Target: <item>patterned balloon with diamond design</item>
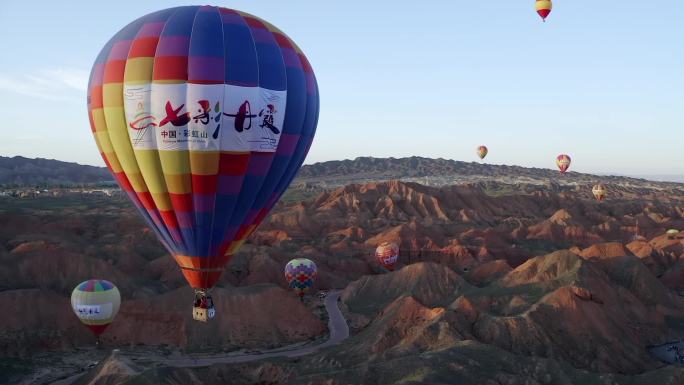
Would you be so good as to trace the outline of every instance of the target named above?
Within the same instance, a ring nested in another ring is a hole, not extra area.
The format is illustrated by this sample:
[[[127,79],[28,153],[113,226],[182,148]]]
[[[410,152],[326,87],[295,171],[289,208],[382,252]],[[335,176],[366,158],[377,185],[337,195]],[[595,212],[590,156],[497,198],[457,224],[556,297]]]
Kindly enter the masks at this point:
[[[303,297],[306,292],[313,286],[317,273],[317,265],[312,261],[305,258],[297,258],[288,262],[284,271],[286,280],[290,286],[298,296]]]

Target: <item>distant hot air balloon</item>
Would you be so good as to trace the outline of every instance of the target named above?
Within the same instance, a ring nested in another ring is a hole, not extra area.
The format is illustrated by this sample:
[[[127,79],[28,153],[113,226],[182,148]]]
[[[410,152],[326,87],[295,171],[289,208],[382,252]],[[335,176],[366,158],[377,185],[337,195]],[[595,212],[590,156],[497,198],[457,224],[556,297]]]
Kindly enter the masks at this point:
[[[479,159],[484,159],[488,153],[488,150],[486,146],[482,145],[477,148],[477,155],[481,158]]]
[[[592,191],[593,194],[598,201],[603,201],[605,198],[607,191],[603,185],[601,184],[597,184],[593,186]]]
[[[398,259],[399,253],[399,248],[396,244],[388,242],[384,242],[378,246],[375,252],[375,257],[379,260],[380,264],[389,270],[393,270],[396,263]]]
[[[210,6],[186,6],[167,9],[146,15],[126,26],[107,43],[98,56],[92,69],[88,90],[88,111],[94,137],[107,166],[177,263],[189,284],[196,290],[196,310],[212,304],[208,291],[218,281],[224,267],[277,202],[300,168],[312,143],[318,119],[319,103],[317,83],[311,67],[301,50],[280,30],[255,16],[229,9]]]
[[[544,22],[545,22],[545,20],[551,12],[552,8],[552,1],[550,0],[536,0],[535,7],[537,12]]]
[[[568,155],[563,154],[559,155],[558,155],[556,159],[556,163],[559,169],[561,174],[564,174],[568,169],[571,163],[571,159]]]
[[[312,261],[305,258],[297,258],[288,262],[285,268],[285,278],[289,285],[301,299],[307,291],[312,287],[317,276],[317,265]]]
[[[121,300],[119,290],[110,282],[106,280],[96,279],[91,279],[81,283],[72,291],[71,298],[72,309],[81,322],[85,325],[97,336],[99,342],[99,337],[113,320],[118,312]]]
[[[667,234],[668,239],[673,239],[679,234],[679,230],[675,229],[670,229],[666,231],[666,236]]]

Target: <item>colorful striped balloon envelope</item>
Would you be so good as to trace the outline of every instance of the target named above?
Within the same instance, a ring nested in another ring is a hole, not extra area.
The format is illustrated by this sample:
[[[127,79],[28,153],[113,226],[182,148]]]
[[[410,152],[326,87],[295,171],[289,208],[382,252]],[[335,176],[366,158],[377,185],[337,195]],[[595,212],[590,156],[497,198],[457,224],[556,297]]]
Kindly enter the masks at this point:
[[[242,12],[211,6],[184,6],[151,13],[127,25],[104,46],[93,65],[88,88],[88,112],[94,137],[107,166],[180,267],[189,284],[197,290],[206,290],[215,285],[225,265],[278,201],[302,164],[313,140],[319,113],[318,87],[312,68],[301,50],[282,32],[267,22]]]
[[[312,261],[305,258],[297,258],[287,262],[285,269],[285,278],[289,285],[295,292],[298,296],[303,297],[306,292],[313,286],[317,273],[317,265]]]
[[[478,156],[481,160],[485,158],[488,153],[488,149],[486,146],[482,145],[478,147],[476,151]]]
[[[98,279],[91,279],[81,283],[72,291],[71,298],[72,309],[81,322],[85,325],[97,336],[101,334],[113,320],[118,312],[121,300],[119,290],[109,281]]]
[[[557,156],[556,160],[556,164],[559,169],[560,173],[563,174],[569,169],[571,163],[571,159],[569,155],[561,154]]]
[[[551,12],[552,8],[552,1],[550,0],[536,0],[535,3],[535,9],[544,22]]]

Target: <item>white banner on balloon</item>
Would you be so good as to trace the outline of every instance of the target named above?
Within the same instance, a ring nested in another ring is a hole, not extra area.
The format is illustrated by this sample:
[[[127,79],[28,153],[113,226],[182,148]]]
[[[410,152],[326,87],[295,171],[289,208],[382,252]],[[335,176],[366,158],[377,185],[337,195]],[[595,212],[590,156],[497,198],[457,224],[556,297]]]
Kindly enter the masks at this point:
[[[106,304],[92,305],[75,304],[74,309],[76,313],[80,319],[95,320],[106,320],[111,318],[113,310],[113,303],[104,303]]]
[[[257,115],[254,113],[259,111],[259,89],[256,87],[245,87],[226,85],[224,89],[224,106],[222,126],[223,131],[220,136],[221,142],[221,149],[225,151],[232,151],[243,152],[250,151],[251,147],[250,144],[255,135],[257,124]]]
[[[222,125],[224,130],[221,137],[221,149],[225,151],[241,151],[274,152],[277,148],[281,135],[286,104],[286,91],[276,91],[255,87],[245,87],[226,85],[224,99],[225,111]]]
[[[190,118],[186,133],[183,129],[183,134],[188,140],[189,149],[195,151],[218,151],[220,147],[220,143],[218,139],[221,127],[222,114],[224,94],[224,84],[205,85],[193,84],[188,84],[186,99],[188,103],[186,107]]]
[[[189,138],[188,124],[191,118],[187,105],[186,107],[188,85],[186,83],[180,84],[162,84],[152,83],[151,109],[152,113],[156,120],[155,137],[158,150],[187,150]]]
[[[284,121],[285,110],[286,106],[286,91],[276,91],[260,88],[259,93],[261,105],[258,114],[258,126],[260,129],[255,137],[250,142],[250,147],[251,151],[264,152],[272,152],[276,151],[280,138]]]
[[[124,103],[126,122],[128,126],[131,143],[134,149],[185,150],[190,149],[194,151],[241,151],[272,152],[276,151],[281,135],[286,105],[286,91],[275,91],[258,87],[245,87],[228,85],[178,84],[161,84],[154,83],[143,85],[124,85]]]
[[[151,111],[151,84],[144,84],[142,85],[124,85],[124,103],[125,117],[131,143],[134,149],[156,149],[156,139],[155,134],[156,120]]]

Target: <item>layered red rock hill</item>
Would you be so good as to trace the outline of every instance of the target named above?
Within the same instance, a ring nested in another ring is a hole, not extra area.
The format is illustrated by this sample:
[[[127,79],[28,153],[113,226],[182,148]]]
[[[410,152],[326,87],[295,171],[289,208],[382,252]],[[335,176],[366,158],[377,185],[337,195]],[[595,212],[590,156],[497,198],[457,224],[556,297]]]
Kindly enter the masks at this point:
[[[497,347],[472,340],[457,341],[448,348],[418,352],[397,357],[388,361],[366,359],[362,365],[350,365],[334,356],[334,351],[293,359],[273,360],[240,364],[215,364],[210,366],[195,368],[156,367],[142,368],[124,357],[116,356],[109,357],[78,381],[77,385],[103,385],[117,383],[161,384],[168,383],[195,385],[220,385],[228,383],[235,385],[270,384],[277,385],[343,385],[356,384],[373,385],[442,384],[582,384],[677,385],[684,381],[684,369],[673,366],[667,366],[635,376],[615,373],[598,373],[575,368],[562,361],[531,356],[522,356]]]
[[[308,357],[233,365],[215,365],[205,368],[152,368],[148,370],[122,373],[121,367],[130,368],[130,363],[112,359],[105,361],[88,378],[136,380],[140,382],[182,381],[197,384],[217,384],[227,378],[237,384],[262,382],[276,384],[405,384],[408,378],[415,383],[566,383],[570,384],[599,383],[646,385],[655,384],[680,384],[684,378],[684,370],[675,366],[664,367],[647,356],[645,345],[682,337],[684,333],[678,326],[684,318],[682,299],[666,289],[641,262],[619,243],[597,244],[580,251],[580,255],[562,251],[531,259],[512,270],[499,262],[486,264],[462,275],[443,265],[422,262],[391,273],[363,277],[347,286],[342,297],[346,317],[351,320],[355,335],[338,347]],[[468,284],[465,279],[479,269],[481,275],[492,272],[493,280],[478,287]]]
[[[600,204],[589,198],[583,188],[577,190],[557,186],[557,193],[538,186],[506,189],[508,185],[490,183],[438,188],[394,181],[362,185],[351,185],[321,194],[315,199],[293,203],[281,203],[227,267],[218,287],[228,290],[262,284],[272,284],[286,290],[282,269],[288,260],[300,256],[315,260],[320,270],[315,289],[340,288],[364,276],[385,272],[373,257],[374,246],[383,241],[398,242],[403,250],[398,267],[418,261],[435,262],[459,274],[473,287],[489,286],[529,259],[562,248],[576,247],[577,252],[590,259],[596,254],[607,256],[628,256],[640,259],[644,266],[669,288],[681,290],[684,238],[670,239],[663,235],[665,229],[682,225],[682,206],[679,195],[672,195],[667,203],[651,198],[659,192],[644,194],[638,198],[610,199]],[[72,207],[59,200],[50,201],[53,206],[37,208],[39,201],[27,201],[27,209],[0,211],[0,255],[0,288],[7,301],[24,301],[46,307],[41,298],[59,298],[65,308],[61,314],[70,317],[67,298],[74,286],[83,280],[94,277],[110,279],[120,288],[125,300],[167,303],[166,294],[187,286],[178,269],[134,210],[123,200],[102,201],[85,199]],[[65,338],[56,338],[51,348],[89,343],[88,337],[73,337],[68,332]],[[42,314],[17,305],[14,309],[31,325],[40,325]],[[591,251],[591,246],[604,240],[615,240],[627,246],[615,251],[605,250]],[[151,344],[178,340],[161,333],[144,341]],[[26,341],[34,339],[31,327],[14,326],[13,333],[27,333]],[[521,296],[512,301],[509,310],[526,304]],[[50,323],[54,328],[43,331],[49,335],[66,325]],[[307,336],[317,334],[319,327],[311,323]],[[633,241],[638,220],[641,239]],[[269,343],[282,340],[261,336]],[[296,332],[283,332],[281,336],[294,336]],[[6,339],[2,349],[8,349],[10,339]],[[635,269],[628,264],[624,268]]]
[[[246,268],[238,263],[227,270],[214,297],[219,312],[215,322],[205,325],[191,321],[192,293],[175,263],[132,209],[126,206],[115,208],[86,205],[86,209],[76,210],[65,216],[63,212],[72,208],[25,213],[0,213],[0,222],[10,224],[0,227],[0,304],[9,316],[0,318],[0,355],[29,355],[36,351],[62,349],[93,345],[94,339],[88,330],[81,325],[71,310],[69,297],[75,285],[89,278],[105,278],[115,283],[122,294],[121,310],[115,321],[102,336],[105,343],[111,346],[146,344],[200,348],[207,346],[228,348],[276,346],[309,339],[325,333],[325,325],[285,287],[280,263],[263,254],[245,255]],[[238,283],[246,286],[235,289]]]
[[[325,332],[326,326],[291,293],[273,285],[261,284],[232,290],[218,289],[214,291],[214,301],[217,308],[217,317],[208,324],[192,321],[191,311],[193,295],[191,289],[185,288],[149,298],[123,301],[117,318],[101,337],[106,346],[164,345],[195,349],[211,349],[267,348],[315,338]],[[4,355],[17,355],[28,356],[32,351],[41,350],[69,349],[77,346],[92,346],[95,339],[73,314],[68,298],[47,290],[33,289],[20,289],[0,292],[0,305],[5,311],[7,316],[0,318],[0,353]]]
[[[369,256],[376,245],[384,241],[397,242],[402,250],[422,250],[439,251],[457,259],[453,262],[462,266],[472,265],[471,258],[481,263],[503,258],[510,266],[517,266],[531,256],[543,254],[561,248],[576,246],[583,248],[599,242],[609,241],[630,242],[637,235],[651,238],[660,236],[670,227],[684,226],[680,212],[684,204],[684,195],[672,197],[673,205],[665,204],[646,195],[629,198],[615,197],[603,202],[597,202],[587,195],[583,188],[556,193],[537,188],[528,192],[512,190],[505,194],[490,194],[479,185],[434,188],[412,183],[392,181],[360,185],[353,184],[324,193],[308,201],[280,205],[253,239],[254,244],[277,248],[284,244],[294,248],[300,245],[311,245],[324,254],[337,254],[356,250]],[[629,191],[629,187],[615,187],[615,193]],[[678,257],[682,252],[673,248]],[[402,256],[399,262],[408,263]]]
[[[541,357],[565,361],[576,367],[600,372],[639,373],[660,366],[648,356],[644,346],[684,336],[684,331],[677,326],[684,318],[684,300],[671,292],[634,256],[603,256],[587,259],[567,251],[560,251],[531,259],[482,288],[468,285],[461,276],[444,266],[429,263],[412,265],[388,274],[363,278],[349,285],[342,297],[350,318],[365,326],[335,357],[345,354],[388,360],[413,352],[438,351],[464,340],[475,340],[526,356]]]

